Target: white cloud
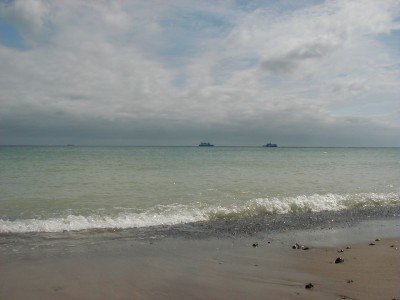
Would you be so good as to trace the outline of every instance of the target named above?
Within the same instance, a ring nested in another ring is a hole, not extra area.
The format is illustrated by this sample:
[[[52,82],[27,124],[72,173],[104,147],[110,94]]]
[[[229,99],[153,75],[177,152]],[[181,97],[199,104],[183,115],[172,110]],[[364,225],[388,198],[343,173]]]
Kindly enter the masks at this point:
[[[43,1],[27,0],[16,0],[11,3],[7,2],[0,4],[0,16],[4,17],[7,20],[18,29],[21,35],[25,38],[27,42],[31,42],[32,40],[37,38],[42,35],[45,25],[46,19],[49,13],[47,5]]]
[[[23,50],[0,45],[0,129],[8,141],[24,141],[26,131],[44,141],[51,127],[62,136],[100,136],[105,140],[116,134],[121,139],[138,138],[142,142],[158,139],[163,142],[161,132],[181,138],[181,143],[192,143],[190,136],[216,136],[229,142],[236,136],[253,145],[266,134],[281,138],[283,143],[294,144],[304,136],[309,136],[312,144],[324,143],[323,136],[340,144],[348,144],[350,131],[357,145],[373,138],[390,144],[400,128],[398,115],[391,113],[399,109],[399,53],[384,41],[384,37],[390,39],[399,34],[399,1],[332,1],[295,10],[280,11],[259,7],[251,11],[245,11],[229,2],[221,2],[215,7],[197,2],[176,2],[172,8],[163,2],[138,3],[101,1],[97,2],[78,1],[58,2],[32,0],[7,3],[0,6],[0,15],[19,31],[29,48]],[[363,106],[386,98],[387,112],[372,113]],[[173,19],[178,13],[191,15],[172,26],[166,26],[164,20]],[[185,79],[183,86],[174,85],[175,79],[183,75]],[[357,115],[347,109],[349,105],[358,107]],[[197,46],[184,44],[188,39]],[[335,113],[338,106],[342,109],[340,114]]]

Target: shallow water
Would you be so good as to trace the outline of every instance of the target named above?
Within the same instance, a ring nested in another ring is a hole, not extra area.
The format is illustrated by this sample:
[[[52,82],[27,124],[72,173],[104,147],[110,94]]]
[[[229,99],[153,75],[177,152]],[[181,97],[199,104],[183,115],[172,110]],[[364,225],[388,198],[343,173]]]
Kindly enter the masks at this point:
[[[188,222],[238,218],[274,214],[346,209],[359,207],[396,205],[400,203],[400,148],[282,148],[268,149],[260,147],[217,147],[209,148],[187,147],[0,147],[0,232],[58,232],[69,230],[145,227],[156,225],[169,225]]]

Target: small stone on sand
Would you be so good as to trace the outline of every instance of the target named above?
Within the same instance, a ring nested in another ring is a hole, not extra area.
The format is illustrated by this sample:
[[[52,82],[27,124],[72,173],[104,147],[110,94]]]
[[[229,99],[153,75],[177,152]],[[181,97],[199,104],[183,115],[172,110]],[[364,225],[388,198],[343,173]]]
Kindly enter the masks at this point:
[[[335,264],[342,263],[344,262],[344,259],[340,257],[338,257],[337,259],[336,257]]]
[[[300,249],[301,247],[298,243],[294,243],[296,244],[292,246],[292,249]]]
[[[305,285],[305,288],[307,289],[311,289],[315,286],[311,283],[309,283]]]

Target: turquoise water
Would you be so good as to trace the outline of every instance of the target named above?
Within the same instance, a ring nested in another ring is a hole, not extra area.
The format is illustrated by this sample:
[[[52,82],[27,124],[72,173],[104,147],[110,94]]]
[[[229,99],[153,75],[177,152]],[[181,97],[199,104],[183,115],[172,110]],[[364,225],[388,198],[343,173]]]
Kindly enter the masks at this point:
[[[258,214],[330,210],[369,205],[388,205],[400,203],[400,148],[295,148],[219,147],[208,148],[188,147],[0,147],[0,232],[56,231],[95,228],[125,228],[177,223],[228,217],[237,217]]]

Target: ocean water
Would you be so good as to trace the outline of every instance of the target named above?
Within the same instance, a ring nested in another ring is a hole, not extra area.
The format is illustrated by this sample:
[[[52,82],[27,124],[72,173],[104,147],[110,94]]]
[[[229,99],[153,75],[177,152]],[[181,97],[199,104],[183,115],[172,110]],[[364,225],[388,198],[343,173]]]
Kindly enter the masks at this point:
[[[306,212],[331,211],[380,206],[400,205],[400,148],[273,148],[251,147],[216,147],[210,148],[184,147],[0,147],[0,233],[56,232],[98,229],[147,227],[157,225],[169,225],[199,221],[247,218],[280,214],[301,214]]]

